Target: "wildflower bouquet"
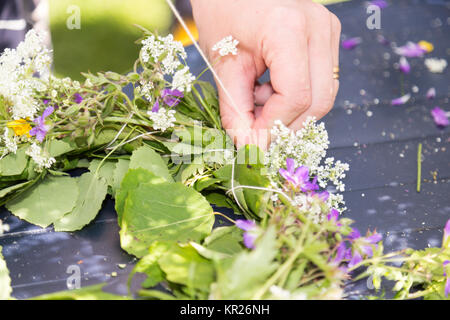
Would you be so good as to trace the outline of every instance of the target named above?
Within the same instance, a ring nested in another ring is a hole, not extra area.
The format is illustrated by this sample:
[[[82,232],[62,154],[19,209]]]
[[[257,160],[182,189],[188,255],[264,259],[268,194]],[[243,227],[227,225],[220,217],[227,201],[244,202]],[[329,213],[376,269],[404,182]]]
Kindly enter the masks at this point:
[[[2,124],[0,171],[0,200],[15,216],[42,227],[53,225],[54,231],[73,231],[81,229],[95,218],[107,194],[115,199],[122,248],[139,259],[129,279],[137,272],[148,274],[139,297],[158,299],[336,299],[344,297],[344,286],[353,271],[362,266],[368,267],[361,276],[373,276],[374,284],[378,285],[382,276],[395,280],[403,298],[411,298],[410,291],[414,284],[423,285],[425,294],[444,296],[450,291],[448,276],[449,245],[447,229],[442,248],[420,252],[410,251],[384,255],[380,234],[374,233],[361,236],[348,219],[339,217],[346,207],[341,193],[346,188],[342,182],[349,165],[325,157],[329,142],[324,126],[309,118],[300,131],[293,133],[279,121],[272,131],[272,143],[266,153],[251,144],[237,150],[221,126],[216,91],[211,85],[194,77],[185,63],[186,54],[181,44],[174,41],[172,36],[156,36],[145,30],[140,54],[131,73],[124,75],[111,72],[84,75],[87,79],[82,83],[66,78],[59,79],[51,75],[49,53],[43,46],[39,35],[31,31],[17,49],[6,51],[0,58],[0,120]],[[213,229],[216,215],[211,205],[230,208],[242,218],[235,221],[225,216],[233,225]],[[11,293],[8,272],[0,255],[0,298],[8,298]],[[214,46],[220,55],[237,54],[237,40],[228,37]],[[105,298],[100,285],[71,292],[42,297],[82,297],[85,292]],[[404,268],[389,266],[393,258],[406,263]],[[167,292],[152,290],[157,284],[162,284]],[[124,89],[133,91],[132,97],[125,94]],[[0,232],[8,231],[6,226],[0,226]]]

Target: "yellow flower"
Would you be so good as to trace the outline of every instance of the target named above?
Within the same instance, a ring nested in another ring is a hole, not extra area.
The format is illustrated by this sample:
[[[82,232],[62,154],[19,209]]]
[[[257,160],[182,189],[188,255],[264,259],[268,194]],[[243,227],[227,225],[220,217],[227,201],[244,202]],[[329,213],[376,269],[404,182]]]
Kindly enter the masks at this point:
[[[13,129],[14,132],[16,136],[20,136],[25,135],[28,137],[31,137],[29,133],[30,130],[32,129],[30,124],[28,123],[28,119],[21,119],[17,120],[11,121],[7,123],[7,127]]]
[[[432,52],[434,49],[434,45],[431,43],[423,40],[419,42],[418,45],[424,50],[428,53]]]

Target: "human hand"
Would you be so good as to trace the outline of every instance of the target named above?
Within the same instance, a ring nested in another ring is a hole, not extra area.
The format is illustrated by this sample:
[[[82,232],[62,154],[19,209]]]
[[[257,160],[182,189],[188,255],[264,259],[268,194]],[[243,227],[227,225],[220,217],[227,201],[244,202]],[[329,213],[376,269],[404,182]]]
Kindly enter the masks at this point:
[[[218,58],[218,53],[212,50],[213,45],[230,34],[240,42],[238,55],[221,58],[215,66],[218,75],[232,98],[232,102],[219,84],[218,86],[222,124],[238,146],[250,143],[266,148],[271,129],[275,120],[280,120],[292,130],[299,130],[308,116],[314,116],[319,119],[329,112],[333,105],[339,86],[339,81],[333,78],[333,69],[339,65],[339,43],[341,26],[337,17],[323,6],[308,0],[191,0],[195,20],[200,34],[200,44],[212,62]],[[256,81],[269,68],[271,83],[260,84]]]

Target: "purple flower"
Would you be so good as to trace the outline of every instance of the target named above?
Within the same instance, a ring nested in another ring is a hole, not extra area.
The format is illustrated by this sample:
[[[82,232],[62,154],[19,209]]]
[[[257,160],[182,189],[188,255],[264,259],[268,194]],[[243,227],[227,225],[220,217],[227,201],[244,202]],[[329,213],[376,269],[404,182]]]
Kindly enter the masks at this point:
[[[378,36],[377,34],[377,39],[380,44],[384,45],[388,45],[390,42],[390,41],[386,39],[383,35],[379,34]]]
[[[440,127],[445,127],[449,125],[449,120],[445,112],[441,108],[437,107],[436,107],[430,111],[433,117],[435,124]]]
[[[358,229],[354,228],[353,228],[351,233],[350,233],[348,237],[351,242],[357,239],[361,238],[361,235]]]
[[[355,250],[351,259],[348,265],[349,268],[351,268],[356,265],[360,263],[363,260],[361,254],[357,251]]]
[[[316,196],[324,202],[326,202],[329,198],[329,192],[327,191],[321,191],[323,192],[314,193]]]
[[[347,252],[345,242],[341,242],[338,246],[336,251],[336,255],[335,257],[332,261],[333,264],[338,265],[345,259]]]
[[[254,249],[255,246],[254,243],[256,239],[256,236],[253,231],[255,230],[256,226],[256,225],[253,221],[238,219],[240,220],[236,220],[235,225],[239,228],[245,231],[243,237],[243,241],[245,246],[250,249]]]
[[[446,224],[444,228],[444,235],[448,237],[450,236],[450,218],[446,223]]]
[[[45,105],[49,104],[50,100],[46,99],[44,99],[43,102]]]
[[[447,260],[443,262],[444,272],[443,274],[445,278],[446,277],[445,291],[445,295],[447,298],[450,294],[450,275],[447,275],[446,270],[448,264],[450,264],[450,261],[448,260]]]
[[[411,97],[411,93],[410,95],[409,93],[401,97],[394,99],[391,101],[391,105],[395,106],[402,105],[408,102]]]
[[[167,88],[162,91],[161,98],[163,99],[164,103],[170,107],[173,107],[177,105],[180,101],[180,99],[184,97],[183,93],[181,91],[174,89],[176,90],[167,89]]]
[[[382,240],[382,235],[377,233],[375,233],[367,237],[365,237],[365,240],[371,244],[375,244]]]
[[[428,90],[426,95],[427,99],[431,100],[435,98],[436,96],[436,91],[434,87],[433,87]]]
[[[399,66],[399,70],[404,73],[406,74],[410,73],[411,69],[410,65],[407,60],[404,56],[402,56],[400,57]]]
[[[369,5],[375,5],[379,7],[381,9],[383,9],[387,7],[388,5],[386,1],[384,0],[373,0],[369,2]]]
[[[47,107],[44,111],[42,115],[33,120],[33,122],[37,125],[32,129],[30,131],[30,135],[32,136],[36,136],[36,138],[39,142],[43,141],[49,129],[45,124],[45,118],[52,114],[54,111],[54,107]]]
[[[341,44],[343,48],[347,50],[351,50],[355,48],[357,46],[362,42],[362,39],[359,37],[355,37],[349,39],[343,40]]]
[[[151,111],[155,113],[156,113],[158,112],[160,107],[158,99],[153,106]]]
[[[303,192],[318,190],[320,188],[317,184],[317,178],[316,176],[312,182],[309,181],[309,169],[305,166],[301,166],[295,169],[295,161],[291,158],[287,158],[286,162],[287,166],[287,170],[282,168],[279,171],[281,176]]]
[[[73,97],[74,97],[74,99],[75,103],[80,104],[83,100],[83,98],[79,93],[75,93]]]
[[[411,42],[409,42],[405,45],[400,47],[395,48],[394,51],[397,54],[405,57],[412,58],[418,57],[422,57],[426,51],[426,50],[419,45],[419,44]]]
[[[327,220],[330,221],[337,221],[339,217],[339,211],[333,208],[329,214],[327,216]]]

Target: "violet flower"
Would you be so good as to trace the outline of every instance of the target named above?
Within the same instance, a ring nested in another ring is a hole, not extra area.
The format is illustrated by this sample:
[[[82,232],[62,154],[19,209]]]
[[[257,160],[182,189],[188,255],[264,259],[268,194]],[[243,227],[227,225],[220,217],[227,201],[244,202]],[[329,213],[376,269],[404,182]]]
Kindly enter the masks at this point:
[[[336,252],[336,254],[334,258],[331,262],[336,265],[339,265],[345,258],[347,253],[347,249],[345,243],[346,242],[341,242],[338,246]]]
[[[329,192],[325,190],[326,191],[319,192],[314,194],[320,199],[324,202],[328,201],[329,197]]]
[[[407,57],[409,58],[422,57],[426,51],[426,50],[419,45],[419,44],[411,42],[409,42],[405,45],[400,47],[395,48],[394,51],[397,54],[401,56]]]
[[[83,101],[83,97],[78,93],[76,93],[73,95],[75,103],[79,104]]]
[[[356,249],[353,253],[352,257],[348,265],[349,268],[351,268],[358,264],[363,260],[361,255]]]
[[[445,111],[438,107],[436,107],[430,111],[433,117],[435,124],[440,127],[445,127],[449,125],[450,123]]]
[[[390,43],[390,41],[386,39],[383,35],[379,34],[378,36],[377,34],[377,40],[380,44],[385,45],[389,45]]]
[[[450,219],[449,219],[446,224],[444,228],[444,237],[446,240],[449,236],[450,238]]]
[[[44,139],[49,129],[45,124],[45,119],[54,112],[54,107],[50,106],[45,109],[42,115],[33,120],[33,122],[37,125],[32,129],[29,132],[31,136],[36,136],[36,138],[39,142],[43,142]]]
[[[359,37],[353,37],[355,38],[350,38],[342,41],[341,46],[346,50],[351,50],[355,48],[357,46],[362,42],[362,39]]]
[[[373,1],[369,1],[369,5],[373,5],[377,6],[381,9],[383,9],[387,7],[388,5],[386,1],[384,0],[371,0]]]
[[[303,192],[318,190],[320,188],[317,184],[317,176],[311,183],[309,176],[309,169],[305,166],[301,166],[295,169],[295,161],[291,158],[287,158],[286,162],[287,166],[287,170],[282,168],[278,170],[281,176]]]
[[[395,106],[402,105],[406,103],[410,100],[411,96],[409,93],[401,97],[394,99],[391,101],[391,105]]]
[[[361,238],[361,235],[358,229],[354,228],[353,228],[351,233],[349,234],[348,239],[352,242],[357,239]]]
[[[256,225],[253,221],[238,219],[240,220],[236,220],[235,225],[242,230],[244,230],[243,239],[244,245],[249,249],[254,249],[255,245],[254,243],[256,239],[256,233],[255,235],[253,231],[256,229]]]
[[[329,214],[327,216],[327,220],[330,221],[337,221],[339,217],[339,211],[333,208]]]
[[[431,100],[435,98],[436,96],[436,91],[434,87],[430,88],[427,92],[426,97],[428,100]]]
[[[177,105],[180,101],[180,99],[184,97],[184,95],[181,91],[174,89],[176,90],[167,89],[167,88],[162,91],[161,98],[163,99],[164,103],[170,107],[173,107]]]
[[[410,65],[406,58],[403,56],[401,56],[399,63],[399,70],[402,72],[406,74],[410,73],[411,69]]]
[[[446,277],[445,291],[445,295],[447,298],[450,294],[450,273],[448,276],[446,271],[447,267],[446,267],[449,263],[450,265],[450,261],[449,260],[445,260],[443,263],[444,272],[443,273],[444,277]]]
[[[160,107],[158,99],[153,106],[151,111],[155,113],[156,113],[158,112]]]

